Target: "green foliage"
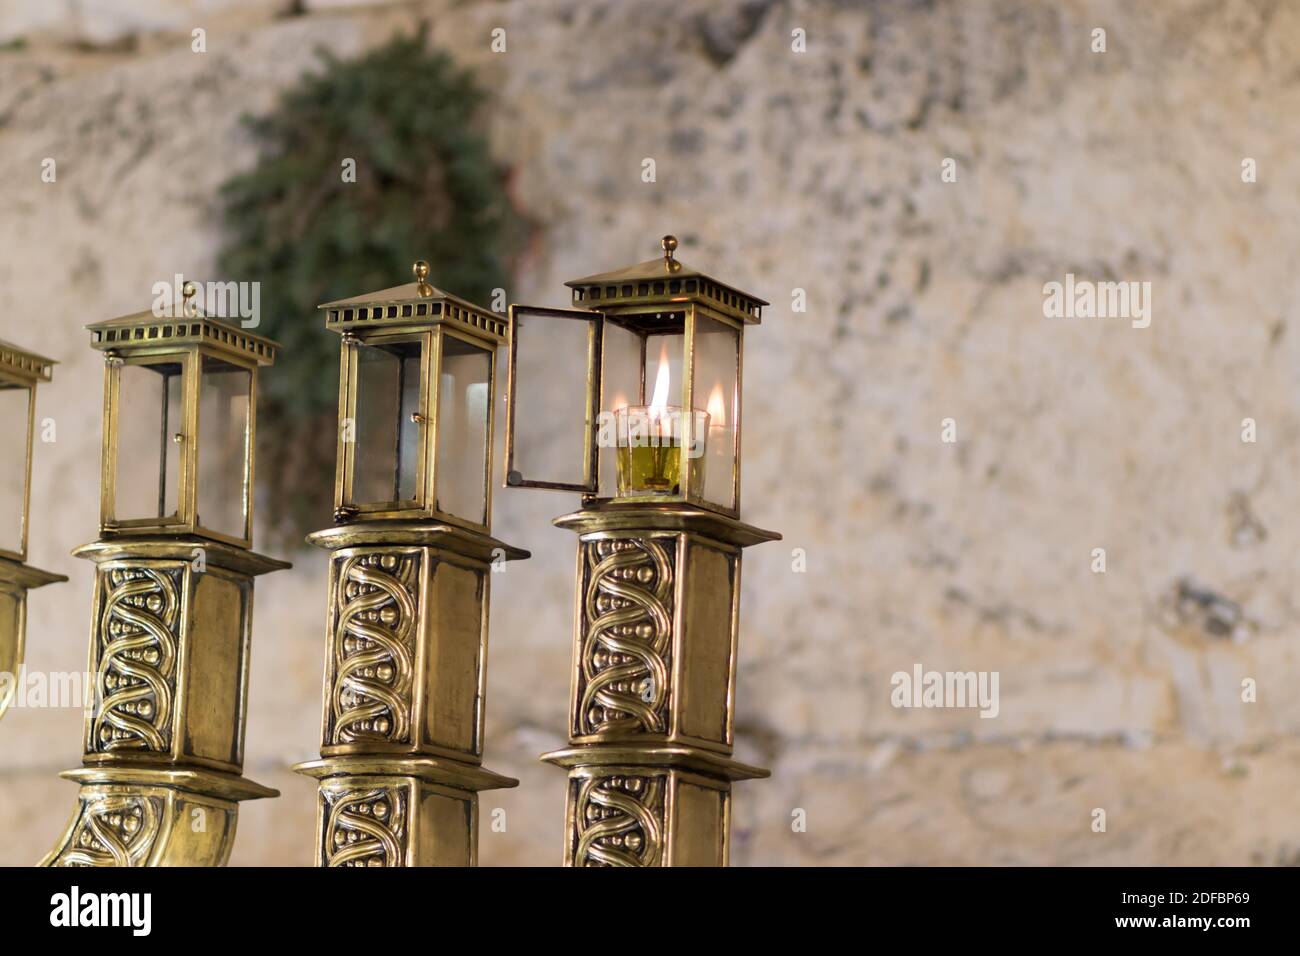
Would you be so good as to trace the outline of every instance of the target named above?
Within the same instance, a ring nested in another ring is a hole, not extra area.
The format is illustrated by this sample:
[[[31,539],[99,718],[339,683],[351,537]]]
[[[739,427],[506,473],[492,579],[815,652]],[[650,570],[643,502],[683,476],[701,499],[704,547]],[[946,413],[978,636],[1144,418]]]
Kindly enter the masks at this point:
[[[326,331],[317,304],[410,282],[413,260],[428,259],[433,283],[479,303],[489,303],[492,289],[506,286],[506,255],[522,225],[508,206],[503,171],[494,166],[474,117],[484,98],[468,74],[456,69],[444,53],[427,50],[424,35],[399,37],[359,58],[347,62],[322,51],[321,68],[284,93],[273,114],[244,120],[261,153],[257,166],[225,183],[222,194],[226,240],[218,263],[225,279],[261,282],[261,324],[256,331],[285,346],[276,366],[264,373],[259,411],[259,477],[269,498],[260,511],[278,531],[292,533],[323,526],[332,508],[338,381],[339,336]],[[344,161],[355,160],[356,182],[344,182]]]

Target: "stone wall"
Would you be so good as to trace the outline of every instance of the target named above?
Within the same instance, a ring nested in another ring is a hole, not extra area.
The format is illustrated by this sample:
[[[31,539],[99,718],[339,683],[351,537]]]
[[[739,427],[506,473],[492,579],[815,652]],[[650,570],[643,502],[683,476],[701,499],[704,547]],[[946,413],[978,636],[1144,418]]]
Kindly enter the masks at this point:
[[[432,41],[475,70],[493,97],[491,139],[523,210],[546,227],[509,291],[514,301],[565,305],[563,280],[650,257],[665,231],[682,237],[681,258],[774,302],[746,350],[745,519],[786,535],[746,554],[736,755],[772,768],[772,780],[738,786],[732,861],[739,864],[1300,864],[1300,820],[1289,801],[1300,785],[1299,607],[1300,329],[1290,329],[1299,276],[1300,6],[1284,2],[769,2],[520,0],[506,3],[132,2],[96,4],[18,0],[0,12],[0,335],[61,360],[37,412],[57,421],[57,442],[37,446],[32,562],[72,578],[33,596],[28,667],[70,671],[84,664],[92,568],[67,553],[96,534],[101,369],[81,325],[145,307],[155,280],[212,273],[217,245],[215,187],[254,160],[238,117],[263,110],[325,49],[351,55],[427,20]],[[559,861],[565,780],[534,757],[562,743],[567,699],[574,538],[548,524],[576,503],[562,494],[498,492],[496,532],[535,555],[494,580],[487,765],[522,781],[484,804],[506,809],[506,832],[483,831],[482,863],[551,865]],[[317,752],[324,606],[324,558],[301,552],[294,569],[259,581],[246,772],[284,796],[244,806],[234,863],[306,863],[314,830],[314,785],[286,767]],[[79,711],[13,710],[0,727],[0,864],[29,864],[50,847],[73,808],[75,788],[55,774],[80,762]],[[891,674],[926,669],[1000,673],[1000,713],[892,707]],[[1152,320],[1044,318],[1043,285],[1065,279],[1151,282]],[[207,54],[189,51],[193,26],[207,29]],[[42,158],[58,159],[58,183],[41,182]],[[507,53],[490,51],[493,28],[506,28]],[[656,159],[657,183],[641,181],[643,158]],[[1258,181],[1242,182],[1242,159],[1256,160]],[[1242,419],[1256,420],[1258,441],[1242,442]],[[1242,702],[1244,679],[1257,681],[1257,701]]]

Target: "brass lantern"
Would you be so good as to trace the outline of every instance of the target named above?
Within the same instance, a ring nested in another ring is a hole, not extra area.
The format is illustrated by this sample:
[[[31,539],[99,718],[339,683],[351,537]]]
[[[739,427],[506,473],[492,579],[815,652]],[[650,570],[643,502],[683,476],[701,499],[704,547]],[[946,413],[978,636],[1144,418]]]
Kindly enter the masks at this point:
[[[570,281],[573,303],[584,311],[511,306],[511,394],[507,422],[507,485],[581,491],[591,502],[634,499],[642,503],[688,503],[732,518],[739,515],[741,379],[744,328],[759,323],[763,302],[685,266],[675,258],[677,239],[669,235],[662,240],[663,257],[620,270]],[[548,390],[554,380],[572,380],[576,388],[561,395]],[[548,391],[547,400],[533,399],[532,390]]]
[[[64,576],[26,565],[31,471],[35,418],[35,396],[38,382],[50,380],[55,362],[0,340],[0,471],[5,472],[0,477],[0,718],[8,707],[20,682],[20,671],[24,656],[27,590],[68,579]]]
[[[759,323],[764,302],[677,261],[677,239],[662,239],[663,258],[569,282],[578,311],[511,305],[505,484],[582,492],[583,509],[554,522],[580,535],[569,747],[542,758],[569,770],[565,865],[725,865],[728,859],[731,783],[768,774],[732,759],[741,551],[745,547],[780,536],[739,522],[742,352],[745,328]]]
[[[428,263],[416,262],[414,283],[323,305],[328,328],[341,334],[339,433],[334,527],[315,533],[308,541],[331,552],[321,757],[295,768],[320,781],[315,859],[320,866],[395,866],[474,865],[477,857],[478,791],[518,785],[516,781],[482,768],[490,578],[505,561],[529,556],[491,537],[489,468],[492,448],[496,350],[505,338],[504,318],[430,285]]]
[[[239,801],[278,794],[242,777],[254,577],[289,565],[251,551],[253,458],[258,373],[273,362],[278,346],[235,325],[201,314],[191,300],[196,287],[186,282],[184,306],[174,315],[145,312],[91,325],[92,344],[106,359],[101,497],[101,540],[73,552],[96,563],[89,669],[95,679],[96,701],[86,715],[83,767],[63,775],[82,784],[79,805],[62,840],[43,862],[47,865],[223,865],[232,848]]]
[[[496,346],[505,328],[501,317],[433,287],[427,281],[428,264],[417,264],[417,283],[323,305],[327,327],[343,336],[335,513],[337,519],[441,521],[485,533],[489,525],[491,429]]]
[[[257,370],[273,361],[276,344],[227,323],[201,316],[186,296],[186,314],[174,320],[143,313],[91,325],[92,345],[104,353],[107,364],[101,486],[101,529],[104,535],[192,535],[246,549],[251,546],[253,470]]]

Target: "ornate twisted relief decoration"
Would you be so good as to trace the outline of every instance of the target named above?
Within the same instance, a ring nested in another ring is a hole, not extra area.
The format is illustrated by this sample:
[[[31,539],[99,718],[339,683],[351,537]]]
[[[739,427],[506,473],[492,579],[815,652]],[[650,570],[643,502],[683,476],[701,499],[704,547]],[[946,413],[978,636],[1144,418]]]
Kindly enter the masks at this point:
[[[419,555],[388,553],[361,554],[344,560],[338,576],[338,613],[333,642],[334,676],[330,697],[332,722],[330,743],[341,744],[360,740],[409,741],[410,697],[413,679],[412,638],[417,613],[414,583],[419,564]]]
[[[162,815],[162,801],[157,798],[110,794],[87,799],[84,803],[80,819],[70,841],[54,862],[55,867],[127,867],[143,865],[159,834]]]
[[[584,606],[584,632],[581,650],[581,681],[579,706],[575,718],[579,735],[662,733],[666,728],[669,672],[668,662],[672,632],[673,552],[653,537],[590,541],[585,546],[588,569]]]
[[[663,851],[663,779],[658,776],[612,775],[583,779],[578,789],[575,820],[577,831],[573,865],[580,866],[654,866],[659,864]]]
[[[335,794],[323,793],[329,812],[325,833],[327,865],[331,867],[399,867],[404,863],[403,847],[406,828],[405,795],[400,789],[372,788]]]
[[[173,705],[180,602],[178,595],[179,572],[150,568],[111,568],[104,571],[106,592],[99,628],[100,651],[96,682],[102,703],[95,716],[92,731],[92,747],[101,751],[138,749],[163,752],[170,748],[169,721]]]

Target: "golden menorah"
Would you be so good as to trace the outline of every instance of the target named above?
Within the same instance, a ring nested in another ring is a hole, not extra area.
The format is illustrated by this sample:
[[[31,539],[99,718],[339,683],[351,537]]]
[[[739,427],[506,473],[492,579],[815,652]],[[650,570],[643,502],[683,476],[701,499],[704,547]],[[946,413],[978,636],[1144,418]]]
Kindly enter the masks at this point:
[[[742,549],[780,536],[739,521],[743,336],[767,303],[681,263],[670,235],[659,258],[569,282],[574,309],[510,305],[506,317],[432,286],[428,263],[416,262],[412,283],[322,305],[326,328],[341,335],[334,523],[307,539],[329,553],[320,756],[294,768],[319,782],[314,860],[321,866],[475,865],[479,792],[518,783],[482,767],[490,583],[501,563],[530,555],[490,536],[498,348],[506,347],[504,485],[576,492],[582,508],[554,521],[579,535],[568,747],[541,758],[568,771],[564,865],[727,865],[733,782],[768,774],[732,759]],[[198,308],[188,282],[175,315],[145,312],[91,325],[92,344],[106,359],[99,540],[73,552],[96,563],[89,660],[96,691],[85,721],[83,766],[63,774],[81,786],[73,818],[44,865],[223,865],[231,855],[240,801],[278,795],[243,776],[254,578],[289,565],[252,551],[257,382],[280,346]],[[0,665],[15,671],[21,663],[27,590],[62,578],[24,565],[36,382],[50,380],[51,361],[0,343],[0,398],[17,397],[5,411],[21,473],[17,533],[0,539]]]

